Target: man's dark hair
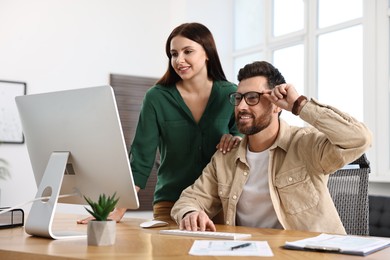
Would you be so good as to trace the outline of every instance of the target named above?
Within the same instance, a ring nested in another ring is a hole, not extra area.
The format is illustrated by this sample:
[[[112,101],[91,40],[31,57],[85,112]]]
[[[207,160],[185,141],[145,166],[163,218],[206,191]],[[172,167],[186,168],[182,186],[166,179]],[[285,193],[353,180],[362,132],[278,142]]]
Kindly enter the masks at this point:
[[[277,68],[276,68],[271,64],[265,61],[256,61],[252,63],[244,66],[244,67],[240,69],[237,78],[238,76],[238,81],[241,81],[245,79],[252,78],[250,77],[262,76],[266,77],[269,85],[270,89],[272,89],[276,86],[281,84],[286,83],[286,82],[283,76],[279,71]]]

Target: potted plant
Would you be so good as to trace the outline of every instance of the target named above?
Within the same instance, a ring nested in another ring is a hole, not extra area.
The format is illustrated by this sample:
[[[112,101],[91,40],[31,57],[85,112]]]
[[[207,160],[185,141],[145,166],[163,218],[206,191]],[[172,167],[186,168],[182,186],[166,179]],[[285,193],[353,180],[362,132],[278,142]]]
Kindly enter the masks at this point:
[[[107,218],[112,210],[113,211],[119,199],[115,198],[116,194],[115,192],[113,195],[108,197],[104,194],[101,194],[97,202],[92,201],[91,199],[84,196],[84,198],[90,206],[91,210],[85,207],[85,208],[95,219],[88,222],[87,231],[87,237],[88,245],[105,246],[112,245],[115,243],[116,233],[116,221]]]

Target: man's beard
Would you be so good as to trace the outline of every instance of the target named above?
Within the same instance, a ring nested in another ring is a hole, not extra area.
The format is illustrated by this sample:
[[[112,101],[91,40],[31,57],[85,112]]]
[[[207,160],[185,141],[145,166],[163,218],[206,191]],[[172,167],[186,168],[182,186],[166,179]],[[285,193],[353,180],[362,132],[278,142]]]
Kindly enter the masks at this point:
[[[271,124],[272,118],[272,105],[271,105],[268,110],[263,113],[260,117],[254,119],[252,124],[245,123],[245,124],[240,123],[239,118],[243,115],[248,115],[254,117],[254,115],[250,113],[246,112],[239,112],[236,117],[236,121],[237,127],[240,132],[241,133],[247,135],[253,135],[260,132],[265,129]]]

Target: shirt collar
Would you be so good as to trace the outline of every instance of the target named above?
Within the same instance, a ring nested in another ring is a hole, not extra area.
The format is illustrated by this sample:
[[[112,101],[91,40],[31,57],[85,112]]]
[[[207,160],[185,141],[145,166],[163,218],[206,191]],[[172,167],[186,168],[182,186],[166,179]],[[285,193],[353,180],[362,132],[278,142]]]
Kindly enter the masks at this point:
[[[284,120],[279,118],[279,132],[275,141],[271,146],[269,149],[271,150],[275,149],[279,147],[285,151],[287,151],[291,140],[291,131],[289,131],[290,126]],[[246,135],[242,140],[238,148],[238,150],[236,160],[240,160],[242,162],[246,164],[248,164],[246,158],[246,150],[248,141],[248,137]]]
[[[279,131],[276,139],[274,143],[270,148],[270,150],[272,150],[278,147],[279,147],[285,151],[287,151],[291,140],[291,131],[289,131],[290,126],[289,126],[287,122],[280,118],[279,119]]]

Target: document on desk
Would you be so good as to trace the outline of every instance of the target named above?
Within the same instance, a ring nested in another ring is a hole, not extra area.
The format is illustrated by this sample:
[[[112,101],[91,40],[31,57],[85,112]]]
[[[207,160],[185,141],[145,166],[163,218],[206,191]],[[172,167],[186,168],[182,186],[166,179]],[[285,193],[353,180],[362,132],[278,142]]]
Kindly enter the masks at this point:
[[[329,252],[345,254],[359,255],[364,256],[390,246],[390,239],[383,238],[369,237],[363,237],[347,235],[337,235],[321,234],[321,235],[314,237],[296,241],[292,242],[286,242],[283,248],[292,249],[307,250],[312,251]]]
[[[190,255],[205,256],[260,256],[269,257],[273,256],[273,252],[269,246],[267,241],[241,241],[219,240],[195,240],[189,252]]]

